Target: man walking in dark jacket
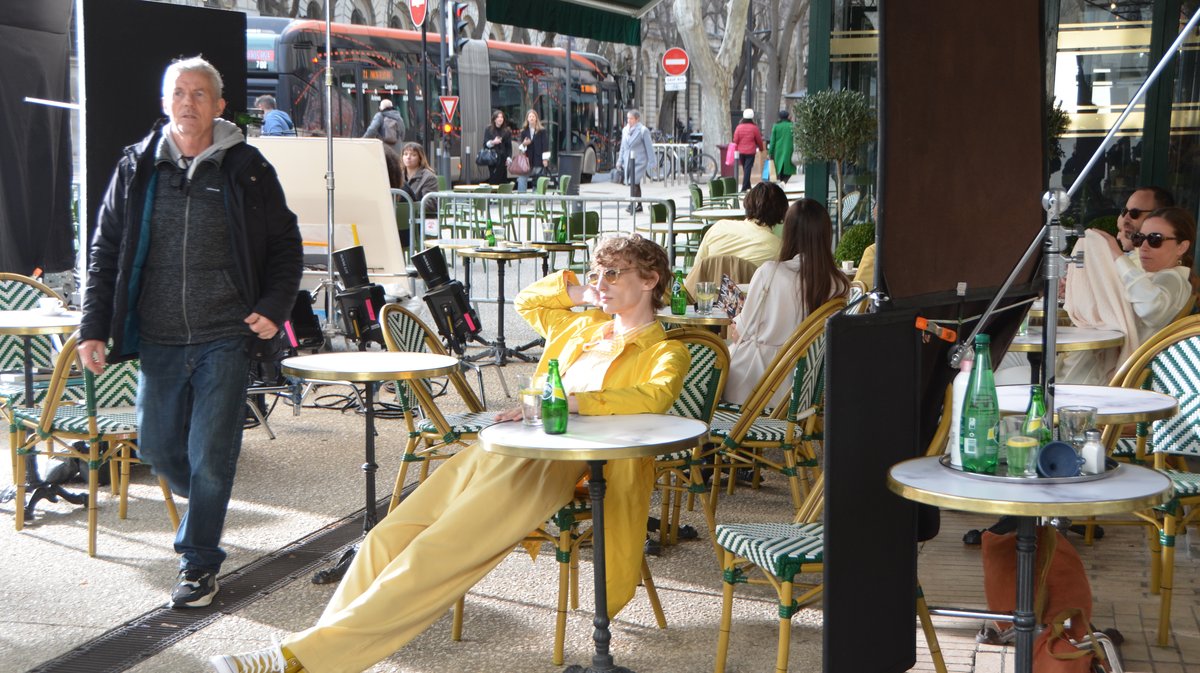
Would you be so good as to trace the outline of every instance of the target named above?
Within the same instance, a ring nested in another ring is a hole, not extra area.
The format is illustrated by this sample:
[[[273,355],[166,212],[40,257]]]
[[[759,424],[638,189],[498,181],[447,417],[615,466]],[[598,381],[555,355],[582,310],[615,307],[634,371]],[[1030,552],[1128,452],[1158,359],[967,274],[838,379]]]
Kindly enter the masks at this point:
[[[100,208],[92,245],[78,352],[85,367],[100,374],[107,363],[141,357],[138,397],[139,457],[190,503],[173,543],[182,568],[170,599],[173,607],[201,607],[210,604],[218,589],[216,578],[226,554],[219,545],[241,445],[250,346],[274,337],[294,304],[302,269],[301,239],[295,215],[289,210],[274,170],[257,150],[247,145],[236,125],[218,118],[224,110],[221,76],[211,64],[198,57],[173,62],[164,73],[162,102],[167,118],[139,143],[125,149]]]

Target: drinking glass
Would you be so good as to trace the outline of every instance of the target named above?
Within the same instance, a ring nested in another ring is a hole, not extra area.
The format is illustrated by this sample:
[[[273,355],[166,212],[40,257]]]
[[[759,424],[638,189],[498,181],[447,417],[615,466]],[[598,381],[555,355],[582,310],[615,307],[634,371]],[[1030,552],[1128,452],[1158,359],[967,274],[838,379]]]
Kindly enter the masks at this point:
[[[711,314],[714,301],[717,295],[717,290],[715,282],[703,281],[696,284],[697,312],[702,315],[707,315]]]
[[[1070,443],[1079,453],[1085,441],[1084,433],[1088,429],[1095,427],[1095,422],[1097,410],[1095,407],[1083,406],[1068,406],[1059,408],[1057,412],[1059,424],[1059,440]]]
[[[545,376],[538,376],[526,375],[519,378],[521,405],[524,425],[541,426],[541,407]]]

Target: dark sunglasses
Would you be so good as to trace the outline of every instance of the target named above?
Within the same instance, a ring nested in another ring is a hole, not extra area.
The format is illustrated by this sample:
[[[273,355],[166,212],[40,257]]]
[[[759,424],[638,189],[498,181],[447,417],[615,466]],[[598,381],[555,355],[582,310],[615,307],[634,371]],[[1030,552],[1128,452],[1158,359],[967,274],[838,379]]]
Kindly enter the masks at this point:
[[[1136,220],[1140,219],[1144,216],[1149,214],[1152,210],[1147,210],[1135,208],[1123,208],[1120,214],[1122,217],[1128,214],[1132,219]]]
[[[1140,247],[1144,241],[1153,249],[1159,249],[1165,240],[1180,240],[1176,237],[1169,237],[1165,236],[1160,233],[1156,233],[1144,234],[1139,232],[1133,234],[1129,237],[1132,243],[1135,248]]]

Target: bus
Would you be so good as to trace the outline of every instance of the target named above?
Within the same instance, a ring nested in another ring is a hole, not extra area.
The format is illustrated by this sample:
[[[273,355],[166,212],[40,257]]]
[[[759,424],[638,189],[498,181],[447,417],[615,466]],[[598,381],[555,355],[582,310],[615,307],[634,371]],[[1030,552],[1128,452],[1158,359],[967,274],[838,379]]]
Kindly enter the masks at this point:
[[[333,82],[332,131],[336,137],[360,137],[385,98],[390,99],[406,121],[405,141],[422,142],[422,129],[430,140],[431,163],[442,150],[449,154],[452,180],[472,181],[486,178],[487,168],[475,166],[473,158],[494,108],[503,111],[514,129],[524,124],[525,110],[536,109],[548,131],[554,167],[559,152],[582,153],[582,180],[613,167],[631,89],[627,78],[613,74],[609,62],[597,54],[571,52],[571,87],[566,87],[567,57],[565,50],[489,40],[465,41],[449,69],[450,95],[459,96],[459,104],[444,151],[443,142],[438,34],[430,33],[427,41],[428,81],[423,83],[420,32],[338,23],[331,25]],[[290,114],[300,135],[325,135],[325,23],[320,20],[248,17],[247,38],[248,110],[258,95],[273,94],[280,109]],[[570,114],[570,139],[564,136]]]

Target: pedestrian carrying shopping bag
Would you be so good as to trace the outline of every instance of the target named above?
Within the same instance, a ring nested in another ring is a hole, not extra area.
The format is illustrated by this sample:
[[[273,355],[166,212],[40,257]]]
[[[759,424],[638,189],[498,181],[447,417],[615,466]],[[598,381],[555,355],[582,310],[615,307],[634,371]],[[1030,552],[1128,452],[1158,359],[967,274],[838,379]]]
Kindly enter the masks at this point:
[[[736,144],[730,143],[727,147],[725,158],[725,165],[730,166],[734,165],[737,159],[737,153]]]

